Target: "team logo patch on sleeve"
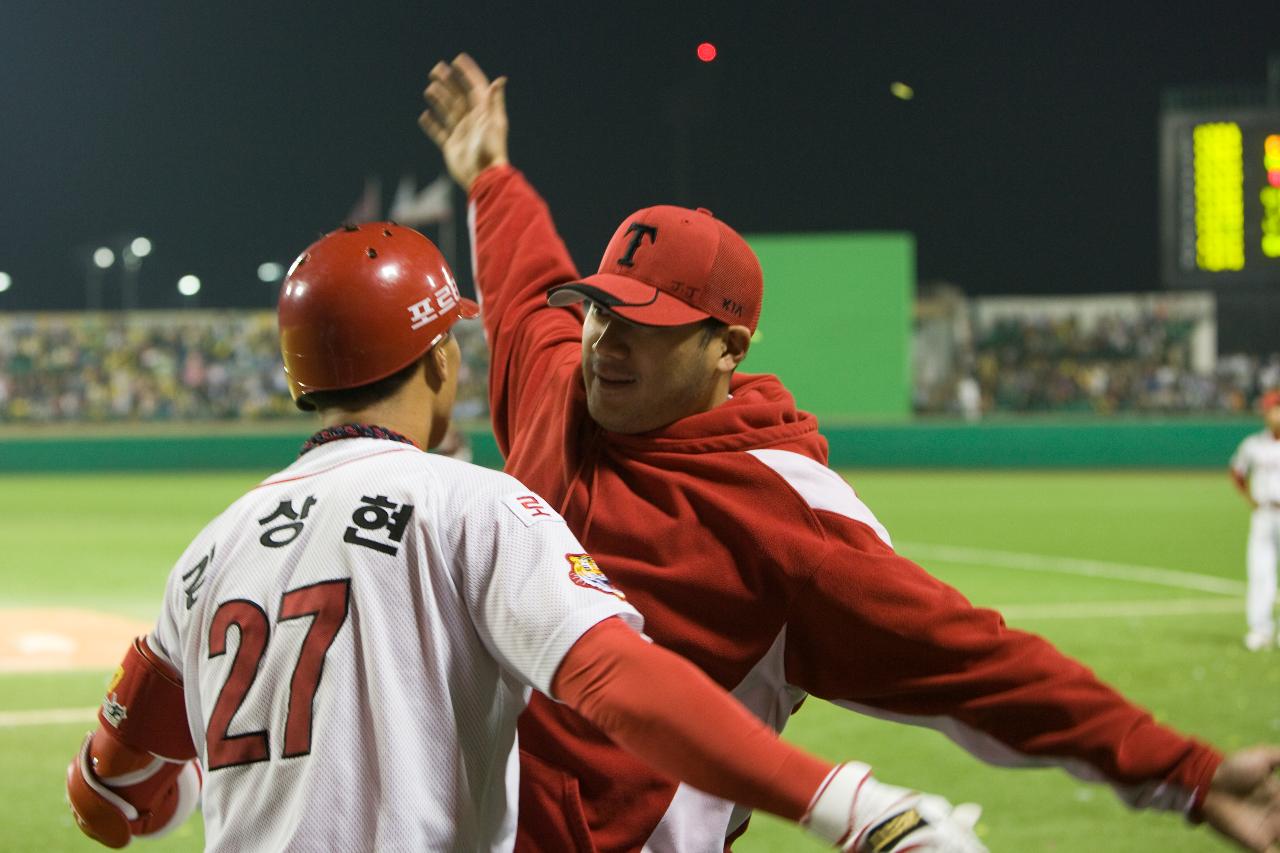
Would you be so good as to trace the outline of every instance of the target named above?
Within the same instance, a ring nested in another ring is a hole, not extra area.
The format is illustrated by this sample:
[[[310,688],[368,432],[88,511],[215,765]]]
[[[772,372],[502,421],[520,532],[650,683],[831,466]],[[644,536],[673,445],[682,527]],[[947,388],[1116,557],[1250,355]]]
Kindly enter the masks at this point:
[[[502,502],[526,527],[541,522],[557,522],[564,523],[562,517],[548,506],[543,499],[535,494],[526,492],[508,495],[502,498]]]
[[[571,581],[576,585],[614,596],[621,600],[626,600],[625,594],[615,588],[593,558],[588,554],[565,554],[570,565],[569,576]]]

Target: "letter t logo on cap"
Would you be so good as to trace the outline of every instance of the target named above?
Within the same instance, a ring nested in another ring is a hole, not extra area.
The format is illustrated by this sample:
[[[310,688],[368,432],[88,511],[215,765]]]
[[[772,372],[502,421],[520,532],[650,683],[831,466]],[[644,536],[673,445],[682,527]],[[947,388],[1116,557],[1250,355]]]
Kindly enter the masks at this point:
[[[632,235],[625,254],[616,260],[619,265],[630,267],[634,265],[633,257],[647,234],[650,238],[650,243],[656,243],[657,228],[639,223],[632,223],[625,232]]]

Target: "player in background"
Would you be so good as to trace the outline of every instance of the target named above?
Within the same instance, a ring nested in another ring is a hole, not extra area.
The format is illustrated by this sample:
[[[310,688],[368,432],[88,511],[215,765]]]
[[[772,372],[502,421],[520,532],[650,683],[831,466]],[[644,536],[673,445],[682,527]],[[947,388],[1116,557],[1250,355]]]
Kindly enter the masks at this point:
[[[1243,642],[1251,652],[1270,648],[1274,639],[1274,609],[1277,592],[1277,561],[1280,557],[1280,391],[1273,390],[1263,395],[1259,404],[1266,428],[1245,438],[1238,447],[1230,462],[1230,470],[1234,483],[1252,507],[1246,557],[1248,583],[1246,613],[1248,629]]]
[[[737,373],[758,320],[764,288],[759,263],[743,239],[708,211],[656,205],[626,217],[609,242],[596,275],[580,277],[559,237],[546,204],[509,160],[504,77],[492,82],[466,54],[432,68],[420,124],[468,195],[475,271],[490,348],[490,411],[507,469],[552,502],[642,613],[651,638],[687,657],[778,730],[807,693],[859,712],[938,728],[980,758],[1005,766],[1060,766],[1082,779],[1107,782],[1132,807],[1174,811],[1209,824],[1247,849],[1273,852],[1280,839],[1280,747],[1256,747],[1228,756],[1161,724],[1041,638],[1009,627],[893,550],[889,534],[843,480],[826,466],[826,441],[775,377]],[[519,828],[528,848],[555,849],[539,840],[587,826],[599,849],[717,852],[744,830],[749,810],[690,789],[642,767],[571,710],[534,696],[519,726],[523,762]],[[579,797],[561,794],[571,782]]]
[[[195,808],[201,775],[208,850],[508,850],[514,844],[517,783],[516,720],[533,689],[566,706],[671,777],[804,823],[819,836],[853,851],[984,851],[971,832],[976,806],[952,810],[945,800],[878,783],[861,764],[831,765],[789,747],[688,662],[643,638],[641,616],[612,585],[553,509],[511,476],[425,452],[442,440],[450,421],[461,355],[449,328],[479,308],[461,296],[442,256],[426,237],[391,222],[343,227],[310,246],[290,268],[278,306],[281,344],[291,390],[300,408],[318,411],[324,424],[294,462],[236,501],[198,535],[171,572],[156,629],[131,646],[101,708],[99,730],[89,735],[68,771],[68,797],[81,829],[110,847],[173,828]]]

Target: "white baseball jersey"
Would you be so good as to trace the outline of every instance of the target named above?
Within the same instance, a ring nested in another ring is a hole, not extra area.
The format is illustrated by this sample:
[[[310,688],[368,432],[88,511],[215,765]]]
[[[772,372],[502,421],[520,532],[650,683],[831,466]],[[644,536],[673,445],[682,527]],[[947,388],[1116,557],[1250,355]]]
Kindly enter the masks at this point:
[[[1245,437],[1230,461],[1231,468],[1242,476],[1248,477],[1251,497],[1261,505],[1280,504],[1280,439],[1266,429]]]
[[[361,436],[322,444],[241,498],[200,533],[172,571],[151,646],[170,660],[183,676],[188,718],[204,771],[203,807],[207,850],[508,850],[513,845],[518,777],[515,722],[533,687],[546,693],[563,656],[590,626],[617,614],[639,630],[641,617],[612,587],[554,510],[508,475],[422,452],[410,444]]]

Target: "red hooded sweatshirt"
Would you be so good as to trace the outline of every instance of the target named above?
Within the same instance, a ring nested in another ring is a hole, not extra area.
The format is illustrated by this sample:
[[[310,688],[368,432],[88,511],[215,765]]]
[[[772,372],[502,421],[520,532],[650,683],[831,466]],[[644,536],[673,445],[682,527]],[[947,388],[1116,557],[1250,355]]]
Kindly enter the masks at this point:
[[[1057,765],[1084,779],[1107,782],[1132,806],[1179,810],[1195,817],[1221,755],[1163,726],[1040,637],[1006,627],[998,612],[973,607],[961,594],[894,552],[889,534],[843,479],[827,467],[827,445],[813,416],[797,410],[790,394],[773,375],[737,375],[726,403],[646,434],[622,435],[601,430],[588,416],[580,364],[582,317],[576,309],[548,307],[547,288],[579,278],[541,197],[513,167],[491,167],[471,188],[470,224],[486,334],[491,348],[490,397],[494,429],[509,472],[554,504],[612,581],[645,616],[647,633],[658,643],[686,657],[778,731],[808,693],[870,715],[937,728],[983,760],[1002,765]],[[521,720],[520,850],[719,851],[745,826],[746,812],[650,770],[565,707],[536,694]]]

